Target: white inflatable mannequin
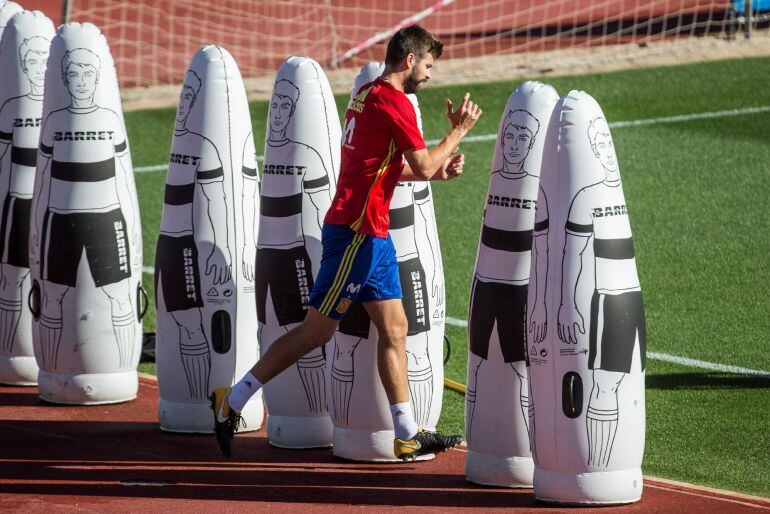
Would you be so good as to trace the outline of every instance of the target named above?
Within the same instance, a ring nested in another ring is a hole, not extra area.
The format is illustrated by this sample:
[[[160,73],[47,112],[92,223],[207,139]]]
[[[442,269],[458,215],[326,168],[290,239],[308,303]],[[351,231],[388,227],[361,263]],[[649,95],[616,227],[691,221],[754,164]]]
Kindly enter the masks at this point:
[[[10,20],[15,14],[23,10],[22,6],[15,2],[4,0],[0,0],[0,36]]]
[[[443,386],[443,369],[442,354],[445,311],[444,306],[444,278],[429,182],[401,182],[395,189],[390,208],[390,232],[396,251],[405,309],[409,323],[407,339],[407,370],[410,398],[418,426],[434,431],[441,411]],[[393,461],[393,432],[389,406],[377,369],[377,335],[363,307],[356,302],[343,318],[335,335],[333,358],[331,365],[331,410],[334,423],[334,454],[349,459],[367,461]],[[351,98],[363,86],[379,76],[384,68],[382,63],[372,62],[364,66],[355,81]],[[420,127],[421,123],[415,95],[408,95],[416,110]]]
[[[20,11],[13,16],[5,27],[0,45],[0,76],[4,77],[0,85],[0,200],[3,206],[0,228],[0,383],[16,385],[37,385],[38,367],[34,356],[31,314],[26,304],[30,288],[28,251],[29,225],[38,145],[43,105],[43,93],[45,72],[51,41],[56,33],[53,24],[42,12]]]
[[[196,53],[184,77],[177,112],[166,184],[163,213],[156,252],[157,350],[160,425],[163,430],[178,432],[213,432],[213,421],[208,400],[213,384],[232,384],[234,377],[244,374],[258,352],[256,313],[254,307],[254,272],[259,199],[257,167],[250,115],[245,89],[237,64],[226,49],[208,44]],[[242,413],[248,431],[261,427],[264,414],[262,399],[259,393]]]
[[[547,205],[549,231],[537,248],[548,257],[547,291],[544,306],[531,294],[529,311],[540,309],[546,321],[544,338],[536,337],[528,341],[530,382],[534,412],[533,449],[535,454],[534,493],[539,500],[581,504],[620,504],[639,500],[642,490],[641,466],[644,444],[645,422],[644,374],[645,364],[645,320],[628,215],[614,147],[608,124],[597,102],[585,92],[572,91],[558,101],[549,125],[542,167],[539,205]]]
[[[545,211],[538,202],[539,174],[547,124],[559,96],[552,87],[541,83],[528,81],[520,85],[509,98],[501,119],[493,160],[469,306],[469,346],[466,403],[466,434],[468,445],[466,460],[466,476],[470,481],[487,485],[510,487],[531,487],[534,466],[529,445],[529,386],[526,368],[526,327],[528,323],[542,323],[527,312],[527,290],[535,287],[540,298],[545,292],[545,261],[541,262],[543,280],[530,281],[530,263],[533,241],[548,232],[541,215]]]
[[[308,300],[321,261],[321,226],[335,192],[339,169],[341,132],[338,114],[329,83],[319,64],[307,57],[291,56],[284,62],[277,73],[269,108],[262,183],[256,273],[256,291],[261,351],[266,351],[274,341],[304,319]],[[325,371],[327,352],[325,346],[303,356],[297,363],[278,375],[264,387],[265,402],[269,413],[267,427],[269,443],[280,447],[302,448],[331,446],[332,425],[328,414]]]
[[[52,42],[45,81],[45,95],[32,212],[30,251],[32,286],[30,301],[35,321],[33,328],[35,351],[40,368],[39,385],[41,398],[56,403],[90,404],[126,401],[135,397],[138,385],[136,369],[140,357],[142,304],[137,300],[141,290],[142,260],[141,227],[130,155],[123,119],[115,67],[106,40],[97,27],[89,23],[69,23],[61,26]]]

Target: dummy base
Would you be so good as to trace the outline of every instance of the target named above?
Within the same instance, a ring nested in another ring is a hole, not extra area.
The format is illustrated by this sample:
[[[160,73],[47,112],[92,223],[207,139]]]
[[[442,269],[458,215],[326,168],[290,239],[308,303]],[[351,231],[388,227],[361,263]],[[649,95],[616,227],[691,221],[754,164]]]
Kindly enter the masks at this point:
[[[35,357],[29,356],[0,356],[0,384],[19,386],[37,386],[38,368]]]
[[[214,432],[213,414],[209,402],[203,403],[191,403],[170,401],[160,398],[158,408],[158,414],[161,431],[180,433],[195,433],[210,434]],[[258,430],[262,425],[264,414],[261,402],[253,401],[246,406],[241,414],[246,425],[239,427],[238,433]]]
[[[531,457],[519,457],[515,456],[509,457],[481,453],[468,450],[466,457],[466,478],[471,482],[482,485],[513,488],[532,488],[533,482],[534,463]]]
[[[283,448],[297,449],[326,448],[332,446],[332,436],[333,426],[329,416],[307,417],[268,415],[267,426],[268,441],[273,446]]]
[[[537,499],[549,503],[584,505],[616,505],[637,502],[641,497],[643,485],[641,468],[616,471],[576,473],[546,471],[536,467],[534,473],[534,494]]]
[[[364,462],[402,462],[396,458],[393,451],[394,439],[394,434],[393,430],[374,431],[368,430],[339,428],[335,427],[333,438],[333,454],[338,457],[350,460]],[[435,459],[435,454],[427,454],[414,459],[418,461],[425,461]]]
[[[40,370],[38,376],[39,392],[40,398],[48,402],[59,404],[92,405],[118,403],[136,399],[138,388],[138,375],[136,370],[114,373],[92,374],[61,374]]]

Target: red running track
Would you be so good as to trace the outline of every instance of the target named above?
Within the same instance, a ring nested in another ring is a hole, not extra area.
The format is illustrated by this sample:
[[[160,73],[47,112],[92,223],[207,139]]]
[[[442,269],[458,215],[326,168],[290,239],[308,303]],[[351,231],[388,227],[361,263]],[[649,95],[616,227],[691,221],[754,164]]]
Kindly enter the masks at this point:
[[[291,451],[269,447],[264,429],[237,437],[234,458],[228,461],[219,454],[213,436],[171,435],[160,431],[156,420],[158,393],[156,381],[143,376],[137,400],[119,405],[83,407],[50,405],[39,401],[36,388],[0,387],[0,512],[64,512],[87,511],[110,512],[230,512],[247,509],[314,512],[369,509],[378,512],[424,510],[436,512],[518,508],[520,512],[555,512],[560,510],[537,502],[530,491],[478,487],[464,479],[464,450],[453,450],[428,463],[379,465],[336,460],[329,450]],[[682,486],[647,479],[642,501],[630,506],[600,509],[604,512],[770,512],[770,500]]]

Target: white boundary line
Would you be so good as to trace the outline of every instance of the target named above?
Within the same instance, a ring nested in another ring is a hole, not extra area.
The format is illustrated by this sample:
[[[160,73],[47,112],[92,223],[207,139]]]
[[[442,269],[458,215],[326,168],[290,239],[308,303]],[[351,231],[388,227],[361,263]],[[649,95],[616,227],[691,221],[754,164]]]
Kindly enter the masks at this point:
[[[685,366],[749,376],[770,379],[770,372],[766,371],[716,363],[683,357],[664,353],[648,351],[646,355],[651,359],[674,363]],[[466,320],[450,317],[446,317],[446,324],[458,327],[465,328],[469,325]]]
[[[651,125],[674,123],[716,118],[770,112],[770,106],[746,107],[745,108],[696,113],[654,118],[611,122],[608,124],[612,128],[633,127]],[[496,140],[498,134],[484,134],[482,135],[470,136],[463,139],[463,143],[472,143],[490,141]],[[167,164],[159,164],[156,165],[134,167],[134,173],[143,173],[167,170]],[[429,140],[425,142],[429,147],[438,144],[441,140]],[[264,156],[258,155],[257,160],[262,161]]]

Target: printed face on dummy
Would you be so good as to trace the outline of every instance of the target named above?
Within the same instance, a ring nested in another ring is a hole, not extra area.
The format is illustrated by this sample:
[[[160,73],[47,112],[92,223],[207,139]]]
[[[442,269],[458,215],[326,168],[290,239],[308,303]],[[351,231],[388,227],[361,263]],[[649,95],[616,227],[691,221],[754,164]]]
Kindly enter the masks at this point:
[[[195,101],[195,94],[192,88],[186,85],[185,84],[180,94],[180,98],[177,111],[176,121],[181,122],[185,121]]]
[[[25,55],[22,67],[32,85],[40,87],[44,87],[44,81],[47,65],[48,53],[45,52],[30,51]]]
[[[593,143],[593,150],[594,154],[600,161],[602,165],[608,172],[615,173],[617,172],[617,165],[614,148],[614,145],[610,135],[605,133],[598,133]]]
[[[87,100],[93,97],[98,81],[98,72],[92,65],[83,65],[72,62],[67,68],[65,77],[68,91],[73,98],[80,100]]]
[[[270,106],[270,127],[272,132],[277,133],[283,132],[286,128],[290,120],[293,113],[293,103],[290,98],[276,94],[274,94]]]
[[[428,53],[421,59],[417,59],[413,54],[409,54],[406,58],[408,63],[413,61],[414,63],[410,74],[406,79],[404,83],[404,92],[407,94],[415,94],[431,77],[431,72],[434,62],[434,58],[432,54]]]
[[[532,133],[529,129],[517,126],[512,124],[508,124],[505,129],[503,136],[503,157],[508,164],[518,165],[524,162],[530,150],[533,140]]]

